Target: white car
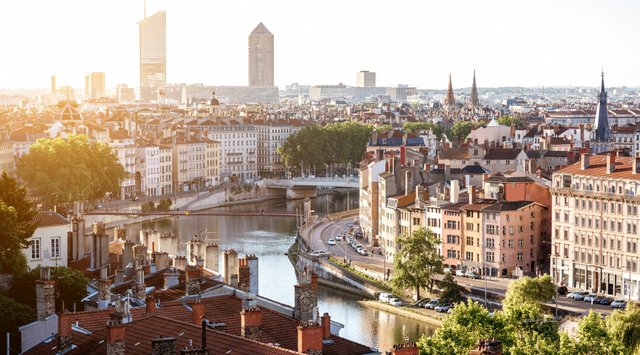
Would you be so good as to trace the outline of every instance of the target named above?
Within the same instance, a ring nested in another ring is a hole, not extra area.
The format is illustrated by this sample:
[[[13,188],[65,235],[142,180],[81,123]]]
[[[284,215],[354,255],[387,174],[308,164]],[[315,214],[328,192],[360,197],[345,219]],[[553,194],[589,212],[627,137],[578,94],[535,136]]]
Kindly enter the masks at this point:
[[[400,299],[396,298],[392,298],[387,302],[391,305],[396,306],[402,306],[403,304],[403,303]]]
[[[341,241],[343,239],[342,235],[339,234],[335,236],[335,240],[337,241]]]
[[[329,239],[327,243],[329,244],[327,245],[336,245],[336,241],[332,238],[330,239]]]
[[[383,302],[388,303],[391,298],[395,298],[394,297],[393,295],[389,293],[383,292],[384,293],[380,293],[379,298],[380,301]]]
[[[463,277],[465,276],[465,271],[464,271],[461,269],[457,269],[456,272],[456,276]]]

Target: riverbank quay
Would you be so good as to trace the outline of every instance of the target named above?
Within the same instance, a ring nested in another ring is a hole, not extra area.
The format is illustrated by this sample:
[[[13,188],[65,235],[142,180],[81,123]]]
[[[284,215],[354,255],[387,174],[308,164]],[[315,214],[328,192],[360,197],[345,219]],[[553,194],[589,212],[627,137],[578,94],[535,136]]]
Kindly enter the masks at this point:
[[[360,300],[362,301],[356,301],[364,306],[386,311],[386,312],[396,314],[420,321],[428,323],[434,326],[440,327],[446,314],[447,313],[440,313],[430,310],[421,308],[405,306],[395,306],[375,300]]]

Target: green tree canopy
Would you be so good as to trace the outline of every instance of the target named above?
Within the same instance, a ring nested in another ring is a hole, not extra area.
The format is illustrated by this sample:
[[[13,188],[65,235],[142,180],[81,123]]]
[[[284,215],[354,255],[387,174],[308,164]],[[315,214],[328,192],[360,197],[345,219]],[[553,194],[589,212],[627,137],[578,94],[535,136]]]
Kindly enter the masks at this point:
[[[404,293],[404,289],[411,288],[415,289],[418,299],[420,298],[420,288],[428,287],[430,291],[432,290],[435,276],[443,273],[442,256],[438,254],[437,246],[440,242],[433,232],[424,228],[419,228],[410,235],[402,234],[398,241],[399,249],[394,260],[394,271],[391,283],[394,289],[400,293]]]
[[[90,143],[87,137],[83,135],[74,135],[67,138],[40,139],[30,148],[30,152],[17,161],[17,173],[26,183],[32,193],[44,205],[49,208],[58,205],[75,201],[99,199],[104,197],[107,192],[119,192],[120,181],[126,177],[126,173],[115,155],[107,145],[103,144]]]
[[[522,119],[519,117],[514,116],[510,115],[506,115],[498,118],[497,121],[499,124],[507,126],[513,126],[517,128],[522,128],[526,127],[526,122]]]
[[[458,284],[451,273],[447,272],[444,277],[441,281],[439,281],[438,285],[441,290],[440,294],[439,299],[444,302],[455,303],[461,301],[462,297],[463,287]]]
[[[11,347],[15,349],[19,349],[19,332],[18,328],[35,320],[36,318],[36,313],[35,309],[24,304],[18,302],[5,294],[5,290],[0,293],[0,319],[2,320],[0,323],[0,333],[3,335],[0,338],[0,345],[2,349],[6,349],[6,339],[5,335],[8,331],[11,335]],[[13,351],[10,353],[18,353]]]
[[[630,354],[640,354],[640,308],[633,303],[628,303],[628,304],[625,310],[615,310],[611,315],[606,318],[606,325],[608,330],[612,333],[614,338],[624,346],[628,350]]]
[[[430,122],[407,122],[403,124],[403,130],[406,132],[413,132],[417,129],[424,129],[431,130],[434,135],[440,140],[445,130],[441,125]]]
[[[508,286],[503,304],[507,307],[511,305],[515,305],[525,303],[536,305],[540,303],[545,303],[551,301],[555,295],[557,289],[548,273],[540,277],[531,278],[526,276],[510,282]]]
[[[4,171],[0,177],[0,201],[3,201],[6,205],[14,208],[16,213],[16,231],[17,237],[20,241],[20,246],[24,248],[28,247],[27,239],[31,237],[37,226],[31,222],[37,213],[32,202],[27,196],[27,188],[23,185],[19,185],[16,180],[10,177]]]
[[[66,267],[51,268],[51,279],[56,281],[56,312],[62,311],[62,305],[64,302],[65,308],[71,309],[75,303],[78,309],[82,308],[82,300],[87,294],[86,286],[87,288],[88,280],[80,272]],[[36,293],[35,289],[36,283],[40,276],[40,266],[21,276],[15,278],[9,291],[9,295],[20,302],[34,308],[36,307]]]
[[[324,127],[314,124],[307,126],[295,134],[288,137],[282,146],[277,150],[286,166],[306,168],[314,166],[318,169],[323,169],[327,163],[347,164],[351,163],[354,167],[361,160],[372,132],[371,126],[353,122],[342,122],[324,125]]]

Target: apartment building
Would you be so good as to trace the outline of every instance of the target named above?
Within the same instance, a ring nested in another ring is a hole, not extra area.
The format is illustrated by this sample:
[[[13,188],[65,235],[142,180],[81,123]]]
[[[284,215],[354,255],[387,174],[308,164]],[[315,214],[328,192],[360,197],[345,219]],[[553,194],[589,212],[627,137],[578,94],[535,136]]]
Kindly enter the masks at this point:
[[[638,160],[633,157],[619,157],[615,155],[596,155],[582,154],[579,162],[553,173],[551,193],[553,206],[552,225],[552,242],[551,267],[555,279],[571,287],[638,300],[640,283],[640,255],[638,251],[638,234],[640,198],[640,174],[638,170]]]
[[[125,198],[131,196],[135,191],[136,158],[136,147],[134,138],[129,135],[126,131],[122,130],[116,131],[108,131],[109,138],[108,139],[109,143],[108,144],[117,158],[119,163],[122,165],[127,175],[120,183],[120,197]]]
[[[255,125],[257,152],[257,170],[261,175],[272,176],[283,176],[286,169],[280,158],[280,154],[277,153],[277,149],[283,146],[288,137],[300,131],[304,126],[297,123],[290,123],[284,122],[272,122],[256,123]]]
[[[368,164],[367,167],[360,169],[359,178],[359,220],[360,226],[363,232],[363,236],[365,240],[372,244],[378,240],[379,214],[379,174],[385,171],[386,161],[382,160],[380,161],[374,161]]]
[[[245,124],[235,119],[226,119],[218,122],[208,121],[201,123],[198,127],[208,139],[220,142],[220,175],[221,181],[240,180],[246,180],[258,177],[257,160],[257,134],[256,127],[252,124]]]

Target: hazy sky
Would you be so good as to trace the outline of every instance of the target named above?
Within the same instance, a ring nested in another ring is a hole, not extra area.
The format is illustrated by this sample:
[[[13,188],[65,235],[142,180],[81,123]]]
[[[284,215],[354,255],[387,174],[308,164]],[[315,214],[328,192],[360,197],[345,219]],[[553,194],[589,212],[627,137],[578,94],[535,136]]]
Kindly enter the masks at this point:
[[[640,11],[640,0],[590,0],[571,1],[545,0],[494,1],[466,0],[323,1],[246,0],[147,0],[147,15],[166,8],[167,14],[168,82],[204,83],[214,85],[247,85],[247,36],[261,20],[275,36],[275,85],[282,86],[294,82],[306,84],[355,84],[355,73],[360,70],[376,71],[378,86],[407,84],[421,88],[445,88],[451,71],[454,87],[469,87],[475,67],[479,86],[598,86],[601,66],[605,70],[607,86],[640,86],[640,32],[637,21]],[[0,5],[0,88],[48,87],[50,75],[56,74],[59,85],[83,86],[85,72],[105,71],[108,89],[122,83],[138,86],[138,21],[143,18],[143,0],[1,0]]]

